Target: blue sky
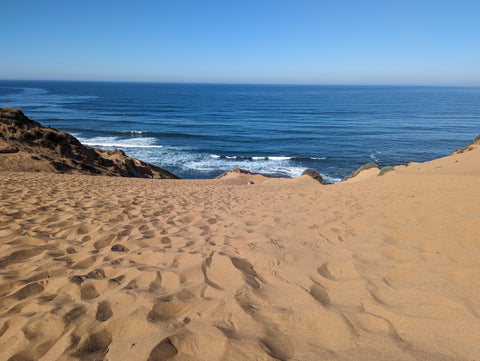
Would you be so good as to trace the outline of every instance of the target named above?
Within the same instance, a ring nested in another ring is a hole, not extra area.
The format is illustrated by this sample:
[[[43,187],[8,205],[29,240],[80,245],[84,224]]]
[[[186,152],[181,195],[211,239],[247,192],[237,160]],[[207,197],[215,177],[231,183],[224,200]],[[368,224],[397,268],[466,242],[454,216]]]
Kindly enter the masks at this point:
[[[0,79],[41,79],[176,82],[351,84],[466,85],[480,86],[480,1],[414,0],[254,0],[159,0],[155,1],[63,0],[1,0],[0,7],[2,18],[0,24]]]

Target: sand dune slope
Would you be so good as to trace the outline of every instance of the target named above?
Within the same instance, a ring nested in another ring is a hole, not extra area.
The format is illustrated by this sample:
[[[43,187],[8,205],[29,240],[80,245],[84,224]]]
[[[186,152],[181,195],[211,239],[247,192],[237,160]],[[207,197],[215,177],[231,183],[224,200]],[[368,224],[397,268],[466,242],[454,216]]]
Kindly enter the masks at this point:
[[[307,177],[289,180],[271,179],[251,185],[238,185],[231,181],[156,180],[7,172],[0,174],[0,360],[343,360],[480,360],[480,150],[476,149],[424,164],[399,167],[383,176],[324,186]]]

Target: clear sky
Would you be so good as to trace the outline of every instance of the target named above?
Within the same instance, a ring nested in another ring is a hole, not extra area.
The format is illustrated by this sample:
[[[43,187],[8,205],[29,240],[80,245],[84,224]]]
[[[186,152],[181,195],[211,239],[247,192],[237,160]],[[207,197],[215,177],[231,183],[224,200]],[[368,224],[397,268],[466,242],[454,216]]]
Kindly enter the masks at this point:
[[[0,0],[0,79],[40,79],[177,82],[356,84],[480,85],[480,0],[204,0],[159,0],[155,1],[123,0]]]

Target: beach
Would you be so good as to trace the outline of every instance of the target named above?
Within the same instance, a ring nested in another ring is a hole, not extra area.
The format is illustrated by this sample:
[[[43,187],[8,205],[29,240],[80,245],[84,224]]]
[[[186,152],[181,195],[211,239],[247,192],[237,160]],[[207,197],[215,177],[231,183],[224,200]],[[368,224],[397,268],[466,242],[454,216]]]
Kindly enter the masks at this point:
[[[466,150],[434,161],[400,166],[381,176],[372,168],[349,180],[332,185],[321,185],[306,175],[288,180],[233,173],[218,180],[181,180],[143,179],[36,172],[0,172],[0,359],[5,360],[441,360],[476,360],[480,355],[480,270],[478,262],[480,255],[480,145],[476,141]]]

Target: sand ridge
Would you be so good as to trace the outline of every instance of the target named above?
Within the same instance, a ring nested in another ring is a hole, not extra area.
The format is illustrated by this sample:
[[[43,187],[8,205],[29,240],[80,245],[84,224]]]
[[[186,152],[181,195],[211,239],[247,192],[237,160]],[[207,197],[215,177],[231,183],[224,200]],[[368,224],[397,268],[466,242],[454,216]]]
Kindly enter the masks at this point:
[[[307,176],[294,179],[256,179],[254,186],[233,180],[151,180],[38,173],[4,172],[0,174],[0,358],[6,360],[411,360],[474,360],[480,357],[480,266],[480,225],[480,149],[475,149],[427,163],[399,167],[380,177],[374,175],[325,187]]]

